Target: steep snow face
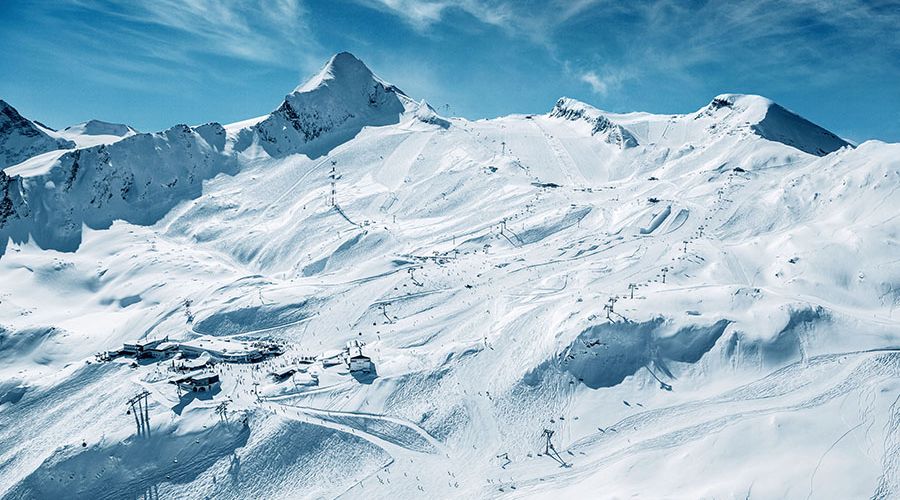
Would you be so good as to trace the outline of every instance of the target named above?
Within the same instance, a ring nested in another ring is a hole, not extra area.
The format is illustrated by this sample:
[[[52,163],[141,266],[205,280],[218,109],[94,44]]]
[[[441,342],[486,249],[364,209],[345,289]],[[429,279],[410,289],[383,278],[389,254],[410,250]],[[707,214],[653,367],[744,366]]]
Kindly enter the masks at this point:
[[[130,126],[123,124],[111,123],[98,120],[92,120],[68,127],[58,132],[58,135],[64,138],[75,142],[78,147],[88,147],[103,144],[110,144],[118,141],[124,138],[138,134],[139,132]]]
[[[263,120],[250,129],[257,137],[260,146],[273,157],[280,157],[291,154],[303,153],[313,156],[320,156],[337,145],[355,136],[364,126],[380,126],[397,123],[411,101],[400,90],[376,77],[361,61],[351,54],[344,52],[333,56],[320,72],[287,96],[281,106]]]
[[[21,243],[30,239],[45,248],[73,252],[80,244],[83,225],[95,229],[108,228],[114,220],[121,219],[137,224],[149,224],[155,222],[181,200],[193,198],[200,195],[203,181],[223,172],[234,173],[235,162],[221,153],[225,144],[225,130],[220,124],[209,124],[194,128],[180,125],[159,133],[131,135],[113,144],[80,149],[60,155],[46,154],[7,169],[0,178],[0,256],[9,238]]]
[[[782,143],[817,156],[823,156],[850,144],[829,131],[793,113],[769,99],[757,95],[723,94],[718,96],[703,110],[697,114],[712,116],[733,126],[743,123],[749,124],[753,132],[768,140]]]
[[[564,97],[559,99],[550,113],[551,117],[586,121],[591,127],[591,134],[599,136],[609,143],[622,148],[628,148],[637,146],[638,142],[631,132],[619,125],[613,123],[599,110],[585,103],[569,98]]]
[[[0,99],[0,168],[15,164],[42,153],[59,149],[70,149],[75,147],[75,143],[67,139],[51,136],[52,131],[38,125],[20,115],[17,110],[4,101]]]

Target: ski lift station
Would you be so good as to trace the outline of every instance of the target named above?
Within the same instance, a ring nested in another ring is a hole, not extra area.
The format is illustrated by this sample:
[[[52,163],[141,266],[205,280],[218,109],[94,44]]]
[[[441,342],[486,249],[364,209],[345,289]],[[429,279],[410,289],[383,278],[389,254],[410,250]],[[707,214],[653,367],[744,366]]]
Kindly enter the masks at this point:
[[[178,348],[178,344],[173,342],[165,341],[152,348],[145,351],[145,356],[156,359],[161,359],[166,358],[175,353]]]
[[[179,345],[168,341],[168,337],[157,339],[145,339],[132,341],[124,343],[121,353],[132,355],[136,358],[163,358],[175,352]]]
[[[202,336],[185,342],[171,342],[168,338],[136,340],[124,343],[122,348],[117,351],[109,351],[98,355],[108,360],[120,355],[128,355],[133,356],[137,359],[145,358],[164,359],[179,353],[188,358],[198,358],[204,356],[205,362],[198,366],[190,366],[192,363],[184,363],[187,369],[198,368],[205,364],[217,361],[231,363],[253,363],[261,361],[268,357],[283,354],[283,348],[277,344],[259,341],[253,343],[209,336]]]
[[[220,378],[218,374],[210,372],[196,371],[187,374],[172,381],[182,390],[189,392],[210,392],[220,387]]]
[[[363,353],[359,352],[357,354],[349,356],[348,361],[349,368],[350,372],[368,372],[372,371],[373,364],[371,358],[362,354]]]
[[[370,357],[364,355],[362,351],[363,343],[357,340],[354,340],[347,343],[346,351],[347,353],[347,364],[350,372],[371,372],[373,367],[372,361]]]

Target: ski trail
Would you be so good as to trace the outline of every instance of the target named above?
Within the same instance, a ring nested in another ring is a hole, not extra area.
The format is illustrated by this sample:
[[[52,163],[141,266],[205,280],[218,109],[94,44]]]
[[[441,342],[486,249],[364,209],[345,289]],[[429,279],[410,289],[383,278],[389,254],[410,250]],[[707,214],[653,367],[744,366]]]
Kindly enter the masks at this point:
[[[556,158],[562,172],[567,179],[570,187],[577,186],[573,174],[579,172],[577,165],[562,143],[558,138],[547,132],[545,128],[539,124],[537,120],[530,120],[539,130]]]
[[[888,421],[885,425],[886,433],[882,459],[882,469],[877,486],[872,498],[877,500],[896,498],[900,495],[900,394],[890,406],[890,415]]]
[[[836,440],[832,443],[819,459],[810,477],[809,493],[806,500],[812,498],[814,486],[814,479],[820,468],[822,463],[827,455],[838,443],[855,430],[861,427],[866,422],[860,422],[860,423],[849,429]]]
[[[263,213],[268,213],[273,208],[282,200],[290,194],[310,175],[326,164],[340,153],[327,157],[318,162],[310,168],[303,174],[289,187],[280,195],[272,201],[268,203]]]
[[[444,445],[419,426],[413,423],[400,418],[362,412],[346,412],[334,410],[328,410],[296,405],[265,402],[261,406],[271,411],[279,409],[284,411],[278,414],[288,416],[296,420],[311,421],[319,425],[351,434],[358,435],[378,446],[394,457],[412,452],[429,454],[444,453]],[[372,423],[387,424],[373,429]]]

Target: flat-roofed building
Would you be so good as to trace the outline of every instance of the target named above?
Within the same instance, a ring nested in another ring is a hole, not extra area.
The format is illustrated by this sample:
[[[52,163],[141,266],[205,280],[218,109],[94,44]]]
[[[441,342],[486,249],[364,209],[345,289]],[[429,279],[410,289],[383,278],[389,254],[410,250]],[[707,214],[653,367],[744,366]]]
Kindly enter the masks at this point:
[[[196,371],[184,375],[171,381],[176,384],[182,390],[188,392],[210,392],[219,388],[221,384],[219,375],[215,373],[206,371]]]
[[[179,348],[183,354],[190,355],[199,356],[206,353],[212,358],[227,362],[238,363],[250,363],[259,361],[264,358],[264,354],[257,348],[246,342],[237,341],[229,339],[224,339],[208,336],[204,336],[180,344]]]

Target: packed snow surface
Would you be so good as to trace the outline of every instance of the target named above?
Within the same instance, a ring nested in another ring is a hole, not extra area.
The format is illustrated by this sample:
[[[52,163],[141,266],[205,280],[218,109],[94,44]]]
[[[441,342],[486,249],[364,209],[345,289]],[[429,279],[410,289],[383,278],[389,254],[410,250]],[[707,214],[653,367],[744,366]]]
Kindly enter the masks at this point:
[[[547,114],[470,121],[440,115],[376,76],[347,52],[335,56],[270,114],[240,123],[179,126],[155,134],[89,122],[68,133],[76,145],[63,149],[42,136],[5,135],[18,138],[1,153],[17,159],[0,173],[0,496],[7,498],[896,498],[900,496],[900,145],[866,141],[857,148],[762,96],[718,95],[704,108],[686,115],[612,114],[563,97]],[[175,383],[188,375],[217,374],[220,381],[210,392],[190,392]],[[115,354],[139,339],[157,358]],[[210,350],[197,358],[172,357],[182,344]],[[368,372],[347,363],[348,355],[371,357]],[[37,137],[39,146],[22,148],[21,137]]]

